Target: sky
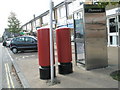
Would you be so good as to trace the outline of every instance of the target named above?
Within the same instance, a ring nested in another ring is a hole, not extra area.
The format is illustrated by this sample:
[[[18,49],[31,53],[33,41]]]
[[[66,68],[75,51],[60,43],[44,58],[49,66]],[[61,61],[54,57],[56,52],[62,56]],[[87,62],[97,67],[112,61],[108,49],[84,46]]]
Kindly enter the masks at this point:
[[[21,23],[21,25],[22,25],[31,20],[32,18],[33,20],[33,17],[34,13],[36,17],[37,16],[41,14],[47,10],[49,10],[49,1],[51,0],[49,0],[4,0],[0,1],[0,36],[3,34],[4,30],[4,29],[8,27],[8,17],[10,16],[10,12],[14,12],[16,14],[17,20],[18,18]],[[65,0],[52,0],[53,1],[55,5]]]

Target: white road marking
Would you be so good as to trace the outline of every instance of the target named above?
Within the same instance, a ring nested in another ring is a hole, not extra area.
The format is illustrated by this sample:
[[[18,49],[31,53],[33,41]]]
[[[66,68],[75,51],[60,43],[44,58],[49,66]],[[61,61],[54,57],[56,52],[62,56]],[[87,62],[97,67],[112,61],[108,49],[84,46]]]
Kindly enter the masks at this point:
[[[26,58],[31,56],[24,56]]]
[[[12,62],[13,62],[13,59],[7,49],[6,50],[7,52]]]

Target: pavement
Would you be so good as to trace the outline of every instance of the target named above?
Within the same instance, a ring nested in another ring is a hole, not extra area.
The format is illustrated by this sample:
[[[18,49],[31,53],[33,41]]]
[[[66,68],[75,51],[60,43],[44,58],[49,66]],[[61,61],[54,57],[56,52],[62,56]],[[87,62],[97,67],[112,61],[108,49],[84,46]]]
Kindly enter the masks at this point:
[[[74,46],[72,47],[73,69],[73,73],[66,75],[62,75],[58,74],[58,65],[56,62],[56,76],[55,80],[59,82],[53,85],[51,85],[50,80],[41,80],[40,78],[39,69],[38,60],[38,56],[36,56],[36,58],[30,58],[26,60],[22,60],[22,57],[21,60],[14,60],[15,64],[14,66],[17,66],[17,70],[19,67],[19,72],[17,73],[22,73],[22,78],[20,79],[23,83],[23,87],[26,88],[26,87],[29,88],[118,88],[118,81],[115,80],[110,77],[110,73],[112,73],[114,71],[118,70],[118,48],[116,47],[108,47],[108,60],[109,66],[105,68],[96,69],[90,70],[88,71],[84,69],[84,68],[80,66],[76,66],[74,60],[75,62],[75,58],[74,54],[75,54],[74,50]],[[55,56],[57,62],[57,55],[55,52]],[[30,56],[32,57],[32,55]]]
[[[12,66],[14,61],[12,62],[10,55],[7,50],[7,48],[2,46],[2,43],[0,43],[0,90],[3,88],[22,88],[21,85],[21,83],[20,83],[18,78],[15,72],[13,71],[15,71],[13,67],[14,66]]]
[[[0,90],[2,89],[2,57],[0,57],[0,70],[1,68],[0,73],[0,77],[1,75],[0,82]],[[0,48],[0,55],[2,55],[2,48]]]

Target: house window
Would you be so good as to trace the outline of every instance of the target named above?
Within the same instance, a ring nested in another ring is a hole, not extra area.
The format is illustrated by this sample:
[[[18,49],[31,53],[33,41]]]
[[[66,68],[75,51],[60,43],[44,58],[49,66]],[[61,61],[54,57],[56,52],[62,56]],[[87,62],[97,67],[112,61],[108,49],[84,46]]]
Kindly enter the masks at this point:
[[[118,36],[112,35],[114,36],[110,36],[110,45],[118,45]]]
[[[112,33],[116,32],[116,27],[115,18],[111,18],[110,20],[109,18],[109,21],[110,33]]]
[[[120,14],[118,17],[120,23]]]
[[[40,20],[38,18],[36,21],[36,26],[40,26]]]
[[[72,4],[68,4],[68,15],[72,15],[73,13],[73,4],[71,3]]]
[[[66,11],[65,6],[63,6],[59,8],[59,12],[60,18],[62,18],[66,16]]]
[[[110,36],[110,45],[112,45],[113,39],[112,41],[112,36]]]
[[[49,16],[47,15],[42,18],[43,22],[43,24],[44,24],[48,23],[49,19]]]
[[[116,44],[118,45],[119,42],[118,39],[119,41],[118,37],[119,36],[116,36],[117,42]]]

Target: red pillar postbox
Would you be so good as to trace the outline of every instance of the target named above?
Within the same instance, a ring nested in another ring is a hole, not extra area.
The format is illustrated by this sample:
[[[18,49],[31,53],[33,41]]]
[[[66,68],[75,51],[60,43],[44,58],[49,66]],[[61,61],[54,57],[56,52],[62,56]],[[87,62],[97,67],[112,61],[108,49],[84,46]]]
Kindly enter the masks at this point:
[[[70,28],[59,28],[57,29],[56,30],[56,41],[57,47],[58,61],[60,63],[58,67],[59,73],[60,74],[68,74],[73,72],[72,67],[72,62],[71,64],[72,58],[71,43],[71,41],[70,36],[71,38],[70,32]]]
[[[40,68],[39,66],[40,75],[40,79],[50,79],[51,76],[50,71],[51,70],[50,67],[50,42],[49,35],[50,37],[49,32],[49,28],[42,28],[38,30],[37,31],[38,46],[38,56],[39,64]],[[55,65],[54,68],[55,70]],[[54,75],[55,77],[55,72]]]

